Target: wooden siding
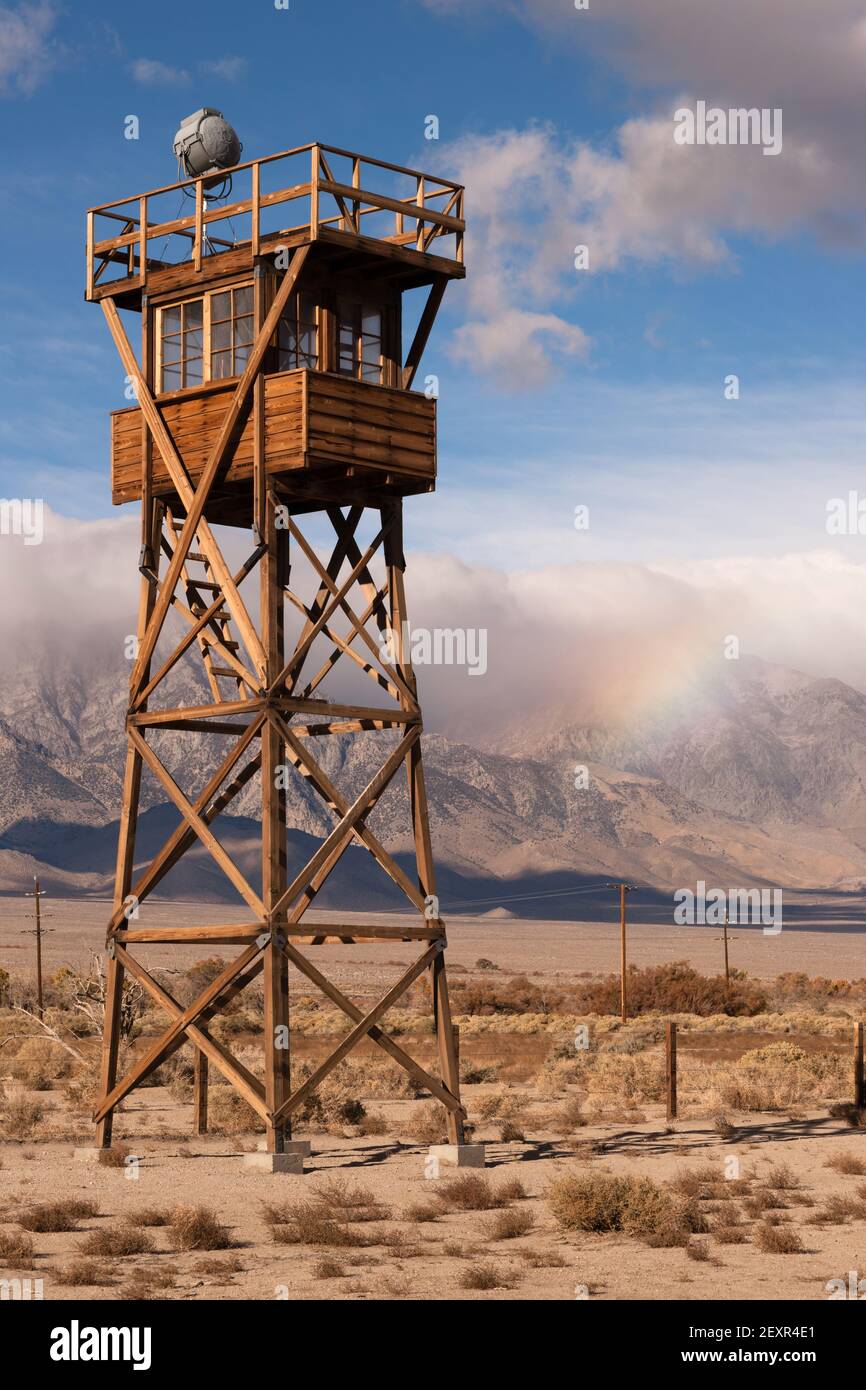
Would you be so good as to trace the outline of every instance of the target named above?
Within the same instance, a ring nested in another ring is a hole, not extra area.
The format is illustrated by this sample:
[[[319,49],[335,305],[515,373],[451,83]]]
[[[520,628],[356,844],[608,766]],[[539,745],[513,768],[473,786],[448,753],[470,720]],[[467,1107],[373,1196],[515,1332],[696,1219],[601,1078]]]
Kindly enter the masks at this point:
[[[332,476],[335,466],[362,472],[433,481],[436,473],[436,404],[422,394],[365,383],[332,374],[301,370],[271,374],[265,377],[265,461],[269,475],[327,468]],[[191,479],[197,482],[218,433],[235,383],[158,401],[168,427]],[[113,502],[117,504],[141,498],[142,435],[140,410],[135,408],[113,412],[111,419],[111,473]],[[253,476],[253,428],[250,414],[236,440],[225,477],[228,483],[241,483]],[[167,469],[155,451],[153,465],[153,485],[156,495],[169,495],[174,491]]]

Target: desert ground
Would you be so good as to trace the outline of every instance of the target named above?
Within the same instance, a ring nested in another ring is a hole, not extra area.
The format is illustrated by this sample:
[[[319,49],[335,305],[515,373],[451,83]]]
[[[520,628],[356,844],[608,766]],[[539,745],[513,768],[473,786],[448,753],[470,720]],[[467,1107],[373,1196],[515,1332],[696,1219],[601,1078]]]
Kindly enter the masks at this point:
[[[115,1164],[77,1162],[73,1150],[91,1144],[100,998],[91,954],[101,949],[108,904],[78,901],[50,903],[45,953],[47,1035],[34,1018],[32,947],[20,901],[0,898],[0,1240],[0,1278],[41,1280],[45,1299],[790,1299],[827,1300],[830,1281],[866,1278],[866,1115],[853,1105],[852,1025],[866,1013],[866,945],[854,932],[732,930],[730,990],[725,991],[719,929],[630,925],[630,1021],[618,1020],[618,923],[527,922],[501,916],[450,921],[448,963],[472,1141],[486,1144],[485,1170],[431,1169],[428,1147],[444,1136],[440,1108],[370,1041],[335,1071],[294,1129],[313,1146],[304,1176],[263,1174],[244,1167],[242,1155],[259,1144],[259,1120],[212,1069],[208,1134],[193,1133],[192,1050],[183,1049],[122,1103],[115,1122]],[[306,947],[316,964],[360,1004],[377,999],[417,952],[417,946]],[[293,1078],[303,1077],[347,1031],[344,1018],[295,974],[291,981]],[[137,953],[176,997],[189,1002],[215,972],[214,949],[182,947]],[[254,1072],[261,1052],[261,999],[253,985],[211,1029]],[[384,1023],[407,1051],[435,1071],[428,998],[421,981]],[[243,912],[165,903],[147,905],[148,922],[242,921]],[[675,1121],[665,1118],[664,1027],[669,1019],[679,1026],[679,1112]],[[124,1048],[123,1067],[166,1025],[162,1014],[140,1006]]]

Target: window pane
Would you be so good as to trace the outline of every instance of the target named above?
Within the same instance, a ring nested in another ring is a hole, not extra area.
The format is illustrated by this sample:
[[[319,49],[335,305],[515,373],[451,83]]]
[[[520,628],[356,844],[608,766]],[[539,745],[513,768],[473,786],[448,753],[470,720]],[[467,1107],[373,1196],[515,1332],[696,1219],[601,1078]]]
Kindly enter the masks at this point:
[[[212,347],[215,351],[231,347],[231,323],[227,321],[220,323],[212,323],[211,330],[211,339]]]
[[[236,345],[241,344],[251,344],[253,335],[252,330],[253,321],[251,316],[239,318],[235,322],[234,340]]]
[[[184,335],[184,356],[199,356],[202,354],[203,342],[203,334],[201,329],[189,332]]]
[[[165,364],[179,362],[181,358],[181,339],[178,337],[163,340],[162,353],[163,360]]]
[[[169,392],[181,389],[182,384],[181,377],[181,369],[179,364],[171,366],[164,366],[162,374],[162,392]]]
[[[248,344],[236,348],[234,356],[234,374],[239,375],[244,369],[247,363],[250,349]]]
[[[180,306],[174,306],[164,310],[162,316],[162,326],[163,336],[180,333],[181,323],[181,313]]]
[[[253,306],[252,287],[245,287],[235,291],[234,298],[234,312],[235,316],[252,314]]]
[[[184,306],[185,316],[184,328],[191,329],[201,328],[203,321],[203,300],[196,300],[188,303]]]
[[[231,317],[231,296],[230,292],[224,292],[212,296],[211,303],[211,312],[212,320],[224,320]]]
[[[360,376],[363,381],[381,384],[381,368],[378,364],[374,365],[364,363],[362,366]]]
[[[382,321],[381,314],[378,310],[364,309],[362,317],[362,334],[381,337],[381,327]]]
[[[216,380],[231,376],[231,351],[223,351],[212,354],[212,377]]]
[[[197,385],[202,383],[202,358],[197,358],[185,362],[185,385],[190,386]]]

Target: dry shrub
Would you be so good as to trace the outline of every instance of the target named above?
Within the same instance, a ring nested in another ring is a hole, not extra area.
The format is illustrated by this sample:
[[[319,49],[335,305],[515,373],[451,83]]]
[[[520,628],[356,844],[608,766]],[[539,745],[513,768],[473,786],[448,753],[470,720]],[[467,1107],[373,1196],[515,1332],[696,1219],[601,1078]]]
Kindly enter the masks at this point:
[[[228,1249],[232,1242],[227,1228],[221,1223],[213,1210],[203,1206],[190,1206],[179,1204],[171,1212],[170,1228],[172,1240],[181,1251]]]
[[[90,1200],[67,1199],[52,1203],[38,1204],[21,1213],[17,1218],[19,1226],[26,1230],[39,1233],[75,1231],[81,1218],[97,1216],[99,1209],[98,1204]]]
[[[771,1164],[763,1176],[762,1181],[767,1187],[786,1192],[793,1192],[801,1187],[801,1180],[791,1167],[783,1162]]]
[[[581,1080],[591,1096],[615,1096],[619,1104],[640,1101],[658,1101],[664,1097],[666,1086],[665,1068],[663,1059],[651,1056],[605,1053],[589,1054],[583,1053],[580,1058]]]
[[[315,1279],[322,1280],[341,1278],[346,1277],[345,1271],[340,1264],[331,1259],[323,1258],[316,1261],[312,1269],[312,1274]]]
[[[526,1137],[525,1131],[517,1121],[513,1119],[506,1119],[499,1124],[499,1137],[501,1142],[524,1142]]]
[[[34,1245],[31,1237],[20,1231],[0,1231],[0,1257],[8,1261],[13,1265],[20,1264],[29,1268],[34,1256]]]
[[[462,1210],[489,1210],[505,1206],[508,1200],[500,1191],[493,1188],[488,1178],[480,1173],[468,1173],[440,1183],[435,1198],[442,1204]]]
[[[171,1215],[168,1211],[158,1208],[142,1208],[123,1217],[124,1224],[139,1228],[156,1228],[168,1226],[171,1220]]]
[[[514,1239],[526,1235],[532,1228],[535,1222],[530,1211],[524,1210],[501,1210],[493,1216],[488,1223],[485,1230],[486,1238],[494,1241]]]
[[[159,1301],[166,1297],[175,1285],[175,1274],[171,1270],[148,1267],[138,1267],[133,1270],[127,1283],[123,1285],[120,1291],[121,1298],[133,1301]]]
[[[568,1263],[564,1256],[559,1251],[540,1251],[529,1248],[522,1248],[514,1252],[525,1260],[530,1268],[544,1269],[549,1268],[566,1268]]]
[[[472,1062],[466,1058],[460,1057],[460,1083],[470,1085],[476,1084],[495,1083],[498,1079],[499,1067],[495,1064],[483,1064]]]
[[[390,1209],[379,1201],[371,1189],[348,1184],[343,1178],[333,1178],[314,1190],[313,1200],[320,1202],[325,1208],[338,1211],[342,1219],[351,1222],[365,1222],[388,1219],[390,1213]]]
[[[706,1241],[700,1240],[689,1240],[684,1247],[688,1257],[696,1261],[707,1261],[709,1258],[709,1248]]]
[[[712,1233],[715,1239],[721,1244],[735,1245],[747,1243],[747,1234],[741,1226],[729,1224],[720,1224],[712,1227]]]
[[[212,1133],[230,1136],[264,1132],[266,1126],[259,1116],[233,1088],[226,1086],[217,1086],[211,1090],[208,1106],[208,1127]]]
[[[380,1112],[368,1112],[359,1122],[358,1128],[362,1136],[380,1136],[390,1134],[393,1128],[392,1123]]]
[[[866,1161],[849,1152],[832,1156],[827,1159],[824,1166],[830,1168],[843,1175],[858,1176],[866,1176]]]
[[[789,1225],[773,1225],[762,1223],[755,1228],[755,1242],[758,1248],[764,1253],[773,1253],[786,1254],[803,1253],[804,1249],[801,1237],[798,1232]]]
[[[407,1122],[401,1122],[404,1133],[417,1142],[433,1144],[447,1141],[447,1111],[439,1102],[429,1101],[415,1105]]]
[[[234,1256],[223,1259],[215,1259],[206,1257],[196,1262],[193,1268],[196,1273],[218,1276],[229,1275],[242,1272],[244,1267],[239,1257]]]
[[[527,1193],[523,1183],[519,1177],[515,1176],[506,1179],[498,1185],[496,1190],[498,1197],[505,1201],[521,1200],[527,1198]]]
[[[733,971],[729,990],[723,976],[705,977],[684,961],[639,969],[632,966],[628,972],[629,1010],[633,1016],[653,1012],[707,1016],[722,1014],[744,1018],[766,1011],[767,997],[763,987],[740,971]],[[575,1013],[617,1015],[620,1009],[620,976],[614,974],[583,984],[576,990]]]
[[[320,1203],[313,1202],[297,1203],[290,1213],[291,1219],[285,1223],[274,1224],[271,1228],[273,1243],[288,1245],[303,1245],[333,1247],[358,1247],[373,1243],[347,1222],[341,1222],[330,1216]]]
[[[0,1123],[4,1138],[15,1139],[25,1139],[34,1137],[41,1127],[45,1114],[45,1107],[40,1101],[29,1098],[20,1084],[14,1084],[7,1087],[0,1108]]]
[[[813,1224],[844,1224],[853,1219],[866,1219],[866,1201],[843,1194],[833,1194],[825,1200],[823,1207],[813,1216]]]
[[[61,1286],[84,1287],[100,1287],[112,1285],[114,1281],[110,1273],[94,1261],[90,1260],[77,1259],[55,1271],[55,1280]]]
[[[479,1261],[466,1267],[461,1273],[459,1279],[460,1287],[467,1290],[476,1290],[481,1291],[512,1288],[519,1278],[514,1271],[499,1268],[485,1261]]]
[[[142,1231],[137,1231],[125,1226],[106,1227],[87,1236],[80,1248],[83,1254],[110,1257],[128,1256],[152,1252],[154,1247],[152,1238]]]
[[[719,1182],[720,1174],[719,1168],[711,1163],[692,1169],[687,1169],[678,1174],[671,1182],[672,1188],[682,1195],[688,1197],[707,1198]]]
[[[599,1232],[626,1232],[657,1246],[684,1244],[691,1233],[706,1230],[706,1224],[693,1200],[677,1198],[649,1179],[615,1175],[603,1170],[587,1174],[567,1174],[551,1183],[547,1191],[547,1201],[555,1218],[563,1228]]]
[[[713,1122],[714,1129],[719,1138],[726,1141],[733,1139],[736,1134],[736,1129],[724,1115],[718,1115]]]
[[[847,1083],[847,1061],[836,1053],[808,1053],[789,1041],[779,1041],[747,1052],[731,1067],[726,1069],[720,1092],[722,1103],[736,1110],[755,1112],[767,1112],[784,1110],[795,1104],[838,1093]]]
[[[418,1202],[411,1204],[404,1210],[403,1215],[404,1220],[420,1224],[436,1221],[442,1213],[440,1208],[432,1204]]]

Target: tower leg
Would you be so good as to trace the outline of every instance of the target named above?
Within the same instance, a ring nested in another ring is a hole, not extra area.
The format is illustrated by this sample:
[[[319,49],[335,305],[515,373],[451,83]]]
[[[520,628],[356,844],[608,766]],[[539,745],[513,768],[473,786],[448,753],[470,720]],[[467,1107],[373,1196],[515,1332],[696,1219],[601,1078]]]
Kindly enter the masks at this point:
[[[288,961],[279,941],[279,927],[286,922],[285,908],[275,915],[274,908],[287,886],[286,843],[286,793],[283,778],[278,776],[283,757],[283,742],[278,730],[270,720],[262,730],[262,897],[267,913],[272,939],[265,949],[264,970],[265,1085],[268,1110],[273,1115],[290,1094],[291,1060],[289,1041]],[[268,549],[260,562],[262,637],[267,659],[267,676],[270,683],[278,677],[284,662],[284,585],[288,578],[288,531],[277,529],[273,494],[266,498],[263,540]],[[266,1125],[267,1151],[281,1155],[291,1134],[291,1123],[288,1119],[276,1126]]]
[[[130,892],[134,862],[134,855],[142,776],[142,759],[140,753],[129,743],[127,750],[115,877],[114,908],[115,913],[122,907]],[[104,1100],[116,1084],[121,1027],[121,1012],[124,970],[110,951],[106,975],[102,1053],[100,1077],[100,1100]],[[147,627],[153,607],[153,588],[147,578],[141,578],[137,631],[140,641]],[[161,531],[163,515],[162,504],[147,502],[145,531],[149,534],[151,551],[155,552],[155,543]],[[97,1147],[111,1148],[113,1129],[113,1111],[109,1111],[97,1125]]]

